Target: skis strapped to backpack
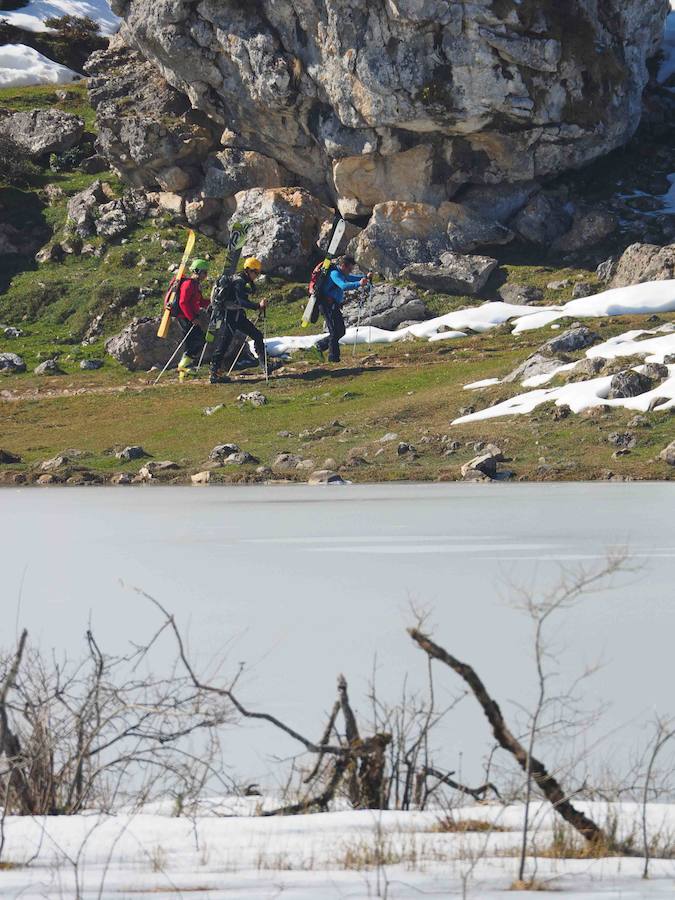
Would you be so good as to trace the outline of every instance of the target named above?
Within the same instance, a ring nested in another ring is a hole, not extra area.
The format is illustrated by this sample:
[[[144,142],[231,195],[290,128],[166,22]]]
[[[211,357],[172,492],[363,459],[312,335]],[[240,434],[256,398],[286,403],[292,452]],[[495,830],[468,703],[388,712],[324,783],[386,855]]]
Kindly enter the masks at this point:
[[[302,319],[302,325],[304,329],[318,320],[319,312],[318,300],[320,299],[323,285],[328,277],[330,272],[332,261],[335,257],[346,228],[346,222],[338,214],[334,221],[328,248],[325,259],[313,271],[309,286],[309,300],[305,308]]]
[[[228,251],[223,273],[214,285],[211,296],[212,313],[208,331],[211,333],[215,332],[220,328],[229,304],[232,300],[234,291],[232,281],[238,265],[247,236],[251,226],[249,222],[233,223],[230,229],[230,236],[228,242]]]
[[[164,310],[158,331],[157,336],[162,339],[167,337],[169,330],[171,317],[175,312],[177,306],[181,282],[183,278],[187,264],[194,248],[196,238],[196,234],[193,230],[189,230],[185,250],[178,269],[174,278],[173,278],[168,291],[164,299]]]

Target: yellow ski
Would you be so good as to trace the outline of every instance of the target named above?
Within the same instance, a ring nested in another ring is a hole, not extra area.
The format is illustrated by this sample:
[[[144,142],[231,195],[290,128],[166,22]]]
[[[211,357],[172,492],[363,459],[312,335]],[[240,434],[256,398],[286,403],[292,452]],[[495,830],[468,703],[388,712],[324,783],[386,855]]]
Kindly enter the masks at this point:
[[[167,337],[170,325],[171,311],[175,301],[178,290],[190,257],[194,248],[196,238],[196,234],[193,230],[189,230],[188,236],[183,256],[178,270],[164,301],[164,311],[158,331],[157,336],[162,339]]]

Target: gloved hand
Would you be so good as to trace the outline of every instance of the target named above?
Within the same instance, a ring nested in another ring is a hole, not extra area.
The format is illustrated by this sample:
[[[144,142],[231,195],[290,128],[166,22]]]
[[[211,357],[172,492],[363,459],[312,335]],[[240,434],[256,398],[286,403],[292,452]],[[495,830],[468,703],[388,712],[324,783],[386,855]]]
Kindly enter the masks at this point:
[[[206,343],[210,344],[214,342],[215,338],[215,335],[213,331],[209,330],[207,330],[205,335],[205,339]]]
[[[259,303],[259,308],[264,311],[267,307],[268,306],[268,302],[266,299],[262,299]]]

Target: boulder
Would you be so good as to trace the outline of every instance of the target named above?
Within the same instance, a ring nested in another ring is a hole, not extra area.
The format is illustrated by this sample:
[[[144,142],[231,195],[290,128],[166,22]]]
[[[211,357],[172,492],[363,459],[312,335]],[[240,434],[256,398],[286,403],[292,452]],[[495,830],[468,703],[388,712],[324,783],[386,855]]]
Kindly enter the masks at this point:
[[[275,469],[289,470],[297,468],[298,464],[302,462],[302,458],[294,454],[286,453],[279,453],[272,462],[272,468]]]
[[[658,458],[664,461],[671,466],[675,466],[675,441],[673,441],[668,445],[661,451]]]
[[[241,451],[238,445],[231,443],[223,443],[215,446],[209,454],[209,459],[216,462],[221,463],[230,456],[241,452]]]
[[[582,281],[574,284],[572,295],[573,299],[578,299],[593,296],[596,292],[596,287],[592,283]]]
[[[97,359],[84,359],[86,360],[81,360],[80,365],[81,370],[89,371],[98,370],[104,366],[103,360]]]
[[[40,465],[40,471],[45,472],[51,472],[58,469],[63,468],[71,463],[72,461],[71,457],[66,454],[62,454],[44,461]]]
[[[487,452],[478,456],[461,466],[461,474],[463,478],[471,478],[477,471],[490,479],[494,479],[497,474],[497,460],[491,452]]]
[[[431,145],[421,144],[416,147],[384,156],[379,153],[364,154],[342,157],[333,162],[333,179],[338,196],[338,208],[343,216],[359,217],[370,215],[376,205],[394,199],[409,203],[440,203],[447,199],[447,191],[434,183],[433,159],[434,153]]]
[[[102,237],[110,239],[123,235],[129,229],[130,224],[121,200],[115,200],[98,206],[94,221],[94,226],[97,234]]]
[[[0,373],[7,374],[21,373],[26,371],[26,366],[23,359],[17,354],[6,352],[0,352]]]
[[[186,199],[184,209],[185,218],[190,225],[194,226],[199,225],[212,219],[220,213],[222,207],[221,203],[217,200],[199,195],[194,195]]]
[[[45,246],[35,255],[35,259],[39,264],[43,264],[51,262],[61,262],[64,258],[65,252],[62,246],[59,242],[51,242]]]
[[[144,458],[150,455],[139,445],[130,445],[115,453],[116,458],[125,462],[131,461]]]
[[[289,184],[289,174],[275,160],[254,151],[228,148],[210,156],[204,165],[206,173],[202,187],[203,195],[208,198],[225,199],[235,196],[239,192],[255,188],[277,188]]]
[[[610,282],[610,288],[617,288],[650,281],[675,279],[675,243],[662,247],[656,245],[636,243],[629,246],[624,252],[616,264]]]
[[[210,157],[226,123],[225,145],[256,151],[279,162],[314,193],[327,192],[327,172],[344,210],[359,214],[379,199],[441,202],[466,186],[526,182],[577,168],[626,143],[640,122],[642,93],[649,77],[646,63],[661,42],[668,6],[665,0],[624,0],[609,19],[603,5],[503,0],[473,4],[436,0],[329,0],[320,3],[292,0],[178,2],[174,0],[113,0],[113,8],[124,17],[123,35],[133,54],[115,41],[87,63],[91,99],[101,121],[100,140],[103,150],[124,175],[141,179],[181,162],[183,156],[201,165],[199,127],[208,134]]]
[[[524,208],[517,215],[510,225],[521,238],[530,243],[547,247],[571,229],[573,220],[572,212],[558,199],[542,192],[533,197]]]
[[[450,250],[459,253],[471,253],[483,247],[507,244],[514,240],[514,233],[495,217],[487,216],[476,211],[467,205],[451,202],[446,202],[439,209],[439,213],[446,221],[447,244]]]
[[[160,179],[165,180],[167,171],[176,166],[196,180],[200,166],[216,143],[215,129],[205,126],[203,115],[193,112],[190,100],[170,86],[160,73],[160,67],[147,62],[125,45],[122,35],[112,37],[108,49],[94,53],[84,66],[90,76],[87,84],[90,100],[97,110],[98,126],[97,149],[122,175],[125,181],[135,186],[155,190],[180,191],[175,173],[169,176],[171,187],[162,189]]]
[[[538,352],[529,357],[501,380],[504,383],[512,383],[518,381],[523,381],[531,377],[550,374],[564,364],[564,360]]]
[[[636,436],[631,432],[613,432],[608,435],[608,442],[617,448],[627,450],[633,449],[637,444]]]
[[[519,305],[527,305],[539,302],[544,299],[544,294],[542,290],[534,286],[526,285],[510,284],[508,283],[503,285],[498,289],[498,293],[503,302]]]
[[[612,377],[608,395],[608,399],[615,399],[632,397],[637,396],[651,390],[653,385],[652,380],[646,376],[632,370],[618,373]]]
[[[406,278],[425,288],[444,293],[466,295],[475,295],[481,293],[498,264],[497,260],[490,257],[466,255],[448,252],[442,254],[438,261],[430,264],[414,264],[402,270],[401,277]]]
[[[326,469],[313,471],[310,475],[307,482],[309,485],[330,484],[346,484],[345,480],[336,472]]]
[[[307,268],[307,259],[312,257],[316,240],[322,225],[328,219],[332,219],[333,212],[303,188],[278,188],[274,189],[255,189],[239,192],[236,196],[236,210],[229,224],[247,219],[251,225],[243,251],[243,255],[255,255],[261,260],[265,273],[282,269],[294,270]]]
[[[421,263],[427,264],[436,260],[450,249],[445,232],[446,224],[436,208],[428,204],[391,201],[375,206],[369,223],[349,247],[364,270],[372,270],[391,278],[398,277],[400,272],[408,266]]]
[[[584,380],[588,378],[593,378],[603,371],[607,363],[603,358],[597,357],[589,357],[581,360],[577,363],[573,371],[574,376],[581,376]]]
[[[585,326],[570,329],[555,337],[547,342],[540,348],[540,352],[548,352],[552,354],[565,353],[569,353],[585,349],[591,346],[595,343],[601,340],[600,336]]]
[[[247,451],[239,451],[226,456],[222,463],[224,465],[245,465],[258,463],[260,461]]]
[[[131,371],[147,371],[154,367],[163,368],[185,336],[174,319],[171,320],[168,337],[164,340],[157,337],[160,317],[146,318],[134,318],[119,334],[108,339],[105,343],[106,352]],[[179,360],[175,359],[172,365],[176,367]]]
[[[20,463],[22,460],[20,456],[0,448],[0,464],[11,464]]]
[[[56,359],[48,359],[38,365],[34,370],[34,374],[38,375],[51,376],[62,375],[66,373],[60,368]]]
[[[67,225],[71,226],[80,237],[89,237],[96,233],[95,222],[95,212],[101,204],[105,203],[108,199],[104,190],[101,180],[96,180],[87,188],[74,195],[68,202],[67,211]]]
[[[157,173],[155,177],[162,191],[175,194],[188,189],[192,183],[192,178],[189,172],[177,165],[173,165],[166,168]]]
[[[34,159],[53,153],[61,153],[71,149],[79,143],[84,133],[84,122],[76,116],[55,108],[45,108],[15,113],[4,119],[2,125],[4,134],[8,137],[28,156]]]
[[[588,211],[578,211],[575,215],[571,229],[565,234],[553,242],[552,246],[554,251],[561,253],[569,253],[579,251],[583,251],[600,243],[614,233],[618,227],[619,221],[615,215],[602,210],[592,210]]]
[[[208,470],[193,474],[191,477],[191,483],[195,485],[205,485],[209,483],[211,478],[211,472]]]
[[[374,286],[372,292],[366,293],[360,301],[360,321],[362,326],[372,326],[388,330],[395,330],[402,322],[421,321],[429,318],[429,313],[424,303],[412,288],[382,283]],[[355,326],[359,318],[359,303],[349,301],[342,310],[347,326]]]

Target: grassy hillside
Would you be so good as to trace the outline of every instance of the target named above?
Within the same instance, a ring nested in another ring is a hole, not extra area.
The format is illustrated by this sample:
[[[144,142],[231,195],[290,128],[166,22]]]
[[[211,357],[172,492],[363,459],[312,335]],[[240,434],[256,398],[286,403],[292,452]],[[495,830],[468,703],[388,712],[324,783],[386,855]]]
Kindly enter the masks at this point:
[[[463,390],[464,383],[504,375],[550,336],[550,331],[530,332],[515,340],[506,328],[444,344],[410,343],[345,351],[340,366],[321,366],[302,353],[266,386],[254,373],[229,386],[210,386],[205,379],[181,387],[172,373],[156,388],[151,374],[131,374],[104,353],[104,338],[120,330],[132,316],[158,314],[171,267],[181,249],[164,250],[161,242],[173,241],[182,246],[185,231],[165,216],[143,222],[122,238],[104,245],[99,237],[89,241],[101,257],[69,255],[63,261],[38,265],[32,256],[4,256],[0,281],[0,324],[19,326],[25,334],[17,339],[0,338],[0,350],[21,354],[28,368],[26,374],[2,376],[0,408],[3,424],[0,447],[22,456],[23,463],[0,466],[5,481],[37,478],[37,464],[70,448],[83,454],[58,477],[79,479],[78,470],[105,476],[122,471],[138,472],[139,462],[121,465],[111,451],[128,444],[141,444],[156,460],[171,459],[180,466],[162,477],[183,481],[203,467],[214,444],[234,441],[268,466],[279,452],[292,452],[321,466],[328,458],[352,480],[459,479],[461,464],[476,455],[475,441],[496,442],[514,460],[504,466],[518,478],[603,478],[607,477],[668,478],[673,470],[654,458],[672,436],[672,417],[662,413],[647,414],[652,427],[641,429],[636,449],[616,460],[606,435],[624,428],[632,414],[618,410],[554,420],[551,409],[541,408],[531,416],[506,418],[472,426],[450,427],[462,407],[484,407],[521,391],[520,386],[502,385],[476,392]],[[39,228],[60,236],[65,221],[68,198],[100,177],[119,195],[123,187],[112,173],[89,176],[76,169],[55,172],[45,167],[23,188],[0,185],[0,219],[26,231]],[[491,288],[504,281],[541,287],[548,303],[569,300],[575,280],[596,281],[593,272],[547,263],[508,251]],[[58,90],[44,87],[0,90],[0,106],[17,109],[56,105],[81,116],[92,131],[95,126],[82,84]],[[268,334],[298,334],[305,284],[269,279],[262,291],[270,300]],[[482,302],[476,298],[426,294],[425,301],[434,315]],[[645,327],[645,317],[588,323],[606,337],[632,327]],[[253,466],[220,468],[214,478],[237,480],[267,478]],[[56,356],[66,375],[49,379],[32,374],[39,361]],[[258,410],[236,403],[238,393],[261,388],[270,401]],[[212,258],[217,272],[223,262],[223,250],[201,234],[198,239],[199,255]],[[398,441],[378,443],[387,431],[415,446],[417,453],[398,456]],[[80,360],[105,357],[105,368],[95,372],[80,371]],[[101,331],[91,343],[81,344],[93,321],[101,315]],[[49,183],[64,193],[49,205],[44,191]],[[550,281],[568,279],[569,285],[559,292],[546,288]],[[277,473],[281,476],[304,480],[307,472]],[[211,417],[204,414],[205,407],[225,405]],[[449,441],[459,442],[460,448],[446,456]],[[352,466],[349,453],[367,461]]]

